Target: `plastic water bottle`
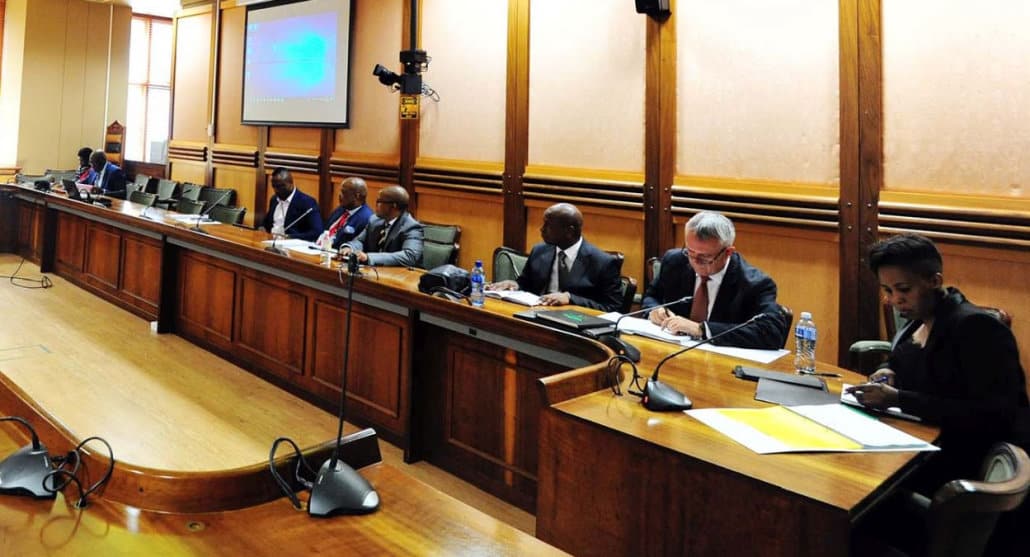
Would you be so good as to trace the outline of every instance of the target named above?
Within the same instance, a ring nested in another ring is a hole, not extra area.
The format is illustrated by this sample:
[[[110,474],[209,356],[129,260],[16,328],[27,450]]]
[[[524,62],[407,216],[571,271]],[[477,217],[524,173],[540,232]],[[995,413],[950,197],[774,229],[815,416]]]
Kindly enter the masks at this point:
[[[485,276],[483,268],[482,260],[476,260],[475,265],[470,275],[471,291],[470,299],[473,306],[481,308],[484,304],[485,296],[484,292],[485,282]]]
[[[801,312],[799,320],[795,328],[795,333],[796,347],[794,361],[794,365],[797,372],[815,372],[815,351],[817,336],[817,329],[815,324],[812,319],[811,313],[807,312]]]
[[[321,259],[321,264],[327,267],[331,267],[333,254],[331,251],[332,243],[332,237],[326,232],[324,232],[319,239],[318,245],[320,249]]]

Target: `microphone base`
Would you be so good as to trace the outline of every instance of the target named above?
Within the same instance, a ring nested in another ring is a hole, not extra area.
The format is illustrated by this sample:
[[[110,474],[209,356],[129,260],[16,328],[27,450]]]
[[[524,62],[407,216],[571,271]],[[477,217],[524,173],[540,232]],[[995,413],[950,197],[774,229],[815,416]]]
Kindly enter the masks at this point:
[[[662,412],[673,411],[682,411],[692,408],[692,401],[680,392],[668,385],[656,379],[648,379],[647,383],[643,392],[642,404],[649,410]]]
[[[609,335],[601,336],[598,340],[610,348],[614,352],[619,355],[623,355],[635,363],[639,362],[641,358],[641,354],[638,348],[627,342],[618,336],[613,334]]]
[[[206,235],[210,234],[200,226],[195,226],[189,229],[189,230],[193,232],[201,233]]]
[[[284,249],[272,246],[269,246],[265,248],[265,252],[266,251],[278,254],[284,256],[288,256],[287,251]]]
[[[329,471],[330,458],[321,467],[312,489],[308,505],[308,515],[323,517],[339,514],[353,515],[370,513],[378,509],[380,502],[377,492],[360,474],[340,459],[337,459],[335,470]]]
[[[53,470],[46,446],[41,446],[35,451],[30,443],[10,455],[0,463],[0,493],[28,495],[38,498],[54,499],[57,493],[49,492],[43,489],[43,479]]]

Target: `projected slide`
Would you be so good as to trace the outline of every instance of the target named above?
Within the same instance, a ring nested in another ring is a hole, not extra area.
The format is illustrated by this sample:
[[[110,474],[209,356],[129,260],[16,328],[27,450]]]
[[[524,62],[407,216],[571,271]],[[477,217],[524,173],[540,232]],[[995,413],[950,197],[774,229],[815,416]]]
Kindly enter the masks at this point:
[[[248,37],[246,66],[248,74],[248,93],[259,102],[277,102],[283,97],[321,97],[327,100],[335,95],[336,49],[336,15],[323,13],[273,22],[249,28],[247,33],[261,36]]]
[[[348,127],[349,64],[351,12],[351,0],[303,0],[295,2],[248,7],[244,51],[242,120],[244,124],[289,125]]]

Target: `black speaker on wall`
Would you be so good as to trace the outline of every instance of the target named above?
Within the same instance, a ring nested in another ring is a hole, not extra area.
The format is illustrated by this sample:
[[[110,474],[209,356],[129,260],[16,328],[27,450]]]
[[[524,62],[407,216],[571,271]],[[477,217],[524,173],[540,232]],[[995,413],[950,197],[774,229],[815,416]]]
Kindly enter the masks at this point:
[[[637,13],[645,14],[657,20],[662,20],[666,18],[670,15],[670,0],[635,0],[636,8]]]

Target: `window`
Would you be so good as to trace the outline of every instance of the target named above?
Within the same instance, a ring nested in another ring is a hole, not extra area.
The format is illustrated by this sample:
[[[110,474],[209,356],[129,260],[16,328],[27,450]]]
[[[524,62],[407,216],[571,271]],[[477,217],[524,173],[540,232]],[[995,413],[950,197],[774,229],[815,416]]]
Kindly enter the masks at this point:
[[[126,159],[156,163],[166,163],[171,101],[172,26],[171,20],[152,16],[133,14],[130,41],[129,84],[127,107],[126,143],[124,155]]]

